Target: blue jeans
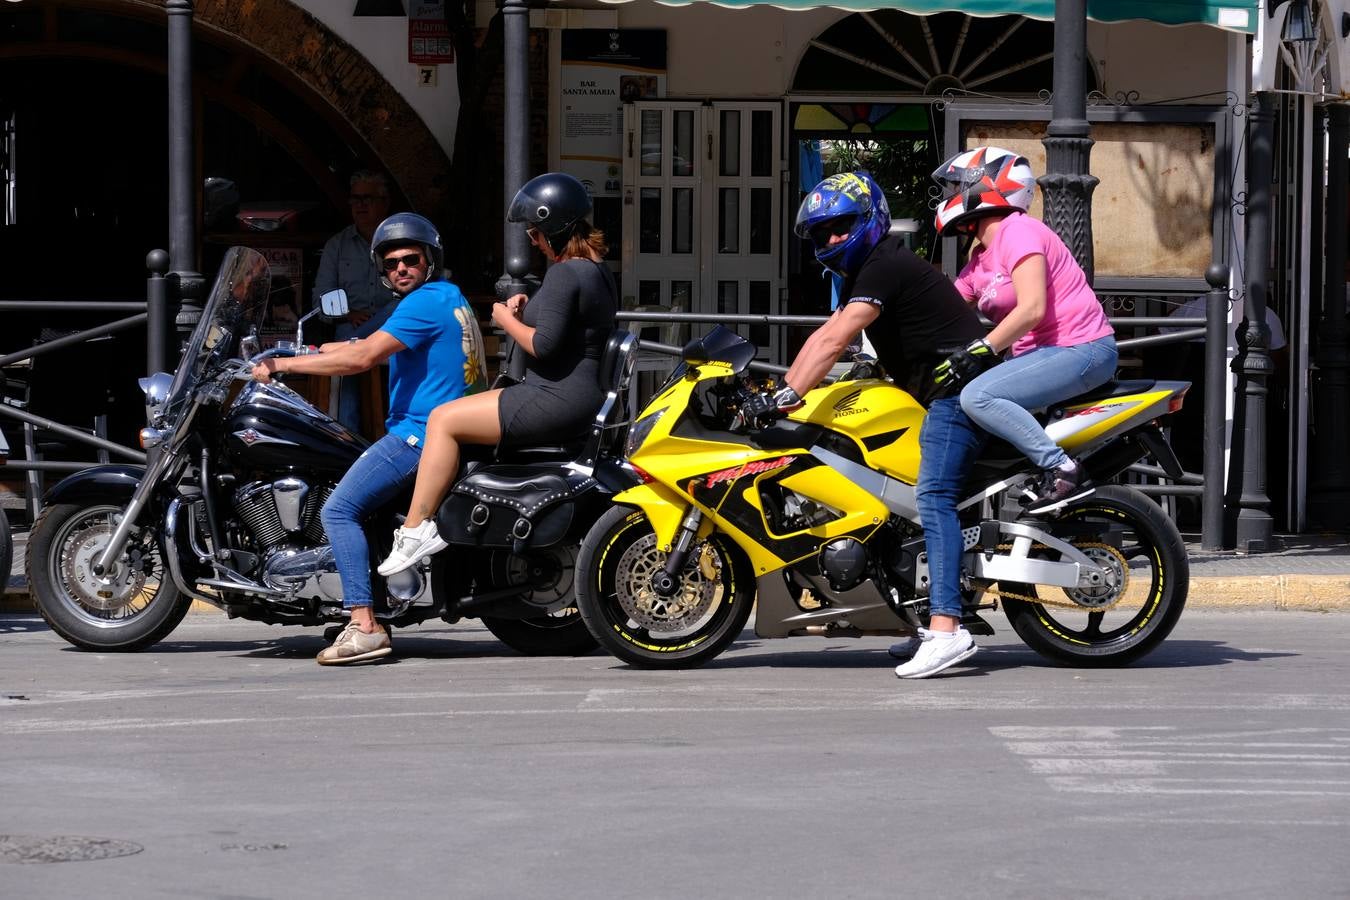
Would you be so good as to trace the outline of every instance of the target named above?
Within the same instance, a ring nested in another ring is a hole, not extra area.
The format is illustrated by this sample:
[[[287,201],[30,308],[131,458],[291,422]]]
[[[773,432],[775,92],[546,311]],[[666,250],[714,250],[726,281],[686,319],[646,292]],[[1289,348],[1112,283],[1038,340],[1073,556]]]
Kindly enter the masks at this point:
[[[391,501],[414,480],[421,453],[420,448],[409,445],[403,438],[387,434],[367,449],[344,476],[321,510],[321,519],[333,549],[336,564],[343,588],[343,604],[346,609],[372,606],[370,547],[362,524],[372,513]]]
[[[993,367],[970,382],[960,393],[960,406],[978,426],[1009,443],[1043,470],[1068,464],[1069,458],[1049,437],[1044,429],[1028,410],[1042,408],[1070,398],[1106,383],[1114,375],[1118,357],[1114,337],[1109,335],[1094,341],[1069,347],[1043,347],[1013,358]]]
[[[922,425],[919,438],[921,457],[916,491],[917,501],[925,537],[930,581],[930,612],[936,615],[961,617],[960,572],[963,542],[957,507],[966,479],[984,443],[985,435],[962,410],[960,398],[948,397],[933,402]]]

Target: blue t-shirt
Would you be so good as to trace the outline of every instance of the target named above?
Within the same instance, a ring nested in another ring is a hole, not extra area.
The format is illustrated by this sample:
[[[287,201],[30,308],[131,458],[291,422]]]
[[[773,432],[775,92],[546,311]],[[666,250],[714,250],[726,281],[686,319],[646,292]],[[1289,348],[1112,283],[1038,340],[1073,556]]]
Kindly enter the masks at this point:
[[[424,443],[427,419],[434,407],[486,388],[483,341],[472,308],[456,286],[445,280],[425,284],[404,297],[380,329],[399,340],[407,348],[390,356],[388,432],[405,439],[415,437],[419,445]]]

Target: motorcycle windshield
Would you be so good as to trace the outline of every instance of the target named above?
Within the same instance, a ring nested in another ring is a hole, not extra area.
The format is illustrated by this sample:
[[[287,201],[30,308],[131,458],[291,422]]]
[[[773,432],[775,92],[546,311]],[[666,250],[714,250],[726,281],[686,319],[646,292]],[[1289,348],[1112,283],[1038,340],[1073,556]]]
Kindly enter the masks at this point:
[[[225,360],[238,352],[239,339],[261,323],[269,297],[271,282],[270,269],[265,258],[258,252],[245,247],[233,247],[226,253],[211,291],[204,304],[201,317],[177,369],[169,394],[171,401],[180,399],[186,389],[206,368],[208,359]]]
[[[720,362],[729,365],[737,375],[743,372],[756,355],[757,347],[737,333],[721,325],[717,325],[706,335],[685,346],[683,360],[691,366],[706,362]]]

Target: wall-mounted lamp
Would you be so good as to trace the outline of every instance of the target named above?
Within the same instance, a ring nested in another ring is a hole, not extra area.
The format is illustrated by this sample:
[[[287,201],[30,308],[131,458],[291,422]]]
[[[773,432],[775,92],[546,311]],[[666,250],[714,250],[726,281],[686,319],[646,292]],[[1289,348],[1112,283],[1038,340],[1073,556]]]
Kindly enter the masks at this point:
[[[1308,0],[1291,0],[1290,8],[1283,27],[1282,40],[1291,43],[1316,41],[1317,37],[1313,22]]]

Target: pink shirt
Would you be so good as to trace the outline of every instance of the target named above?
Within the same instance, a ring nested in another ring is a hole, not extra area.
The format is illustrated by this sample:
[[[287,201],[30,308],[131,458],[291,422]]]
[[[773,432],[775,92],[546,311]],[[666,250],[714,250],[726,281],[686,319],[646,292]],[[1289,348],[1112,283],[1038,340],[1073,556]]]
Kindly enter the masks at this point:
[[[1087,283],[1083,271],[1061,239],[1044,223],[1024,213],[1014,213],[1004,218],[989,247],[977,249],[955,281],[956,289],[968,300],[974,300],[980,312],[996,323],[1001,321],[1014,309],[1017,300],[1011,277],[1012,269],[1027,256],[1039,254],[1046,258],[1047,282],[1046,310],[1041,322],[1011,345],[1012,355],[1019,356],[1037,348],[1052,346],[1073,346],[1113,334],[1113,330],[1095,294]]]

